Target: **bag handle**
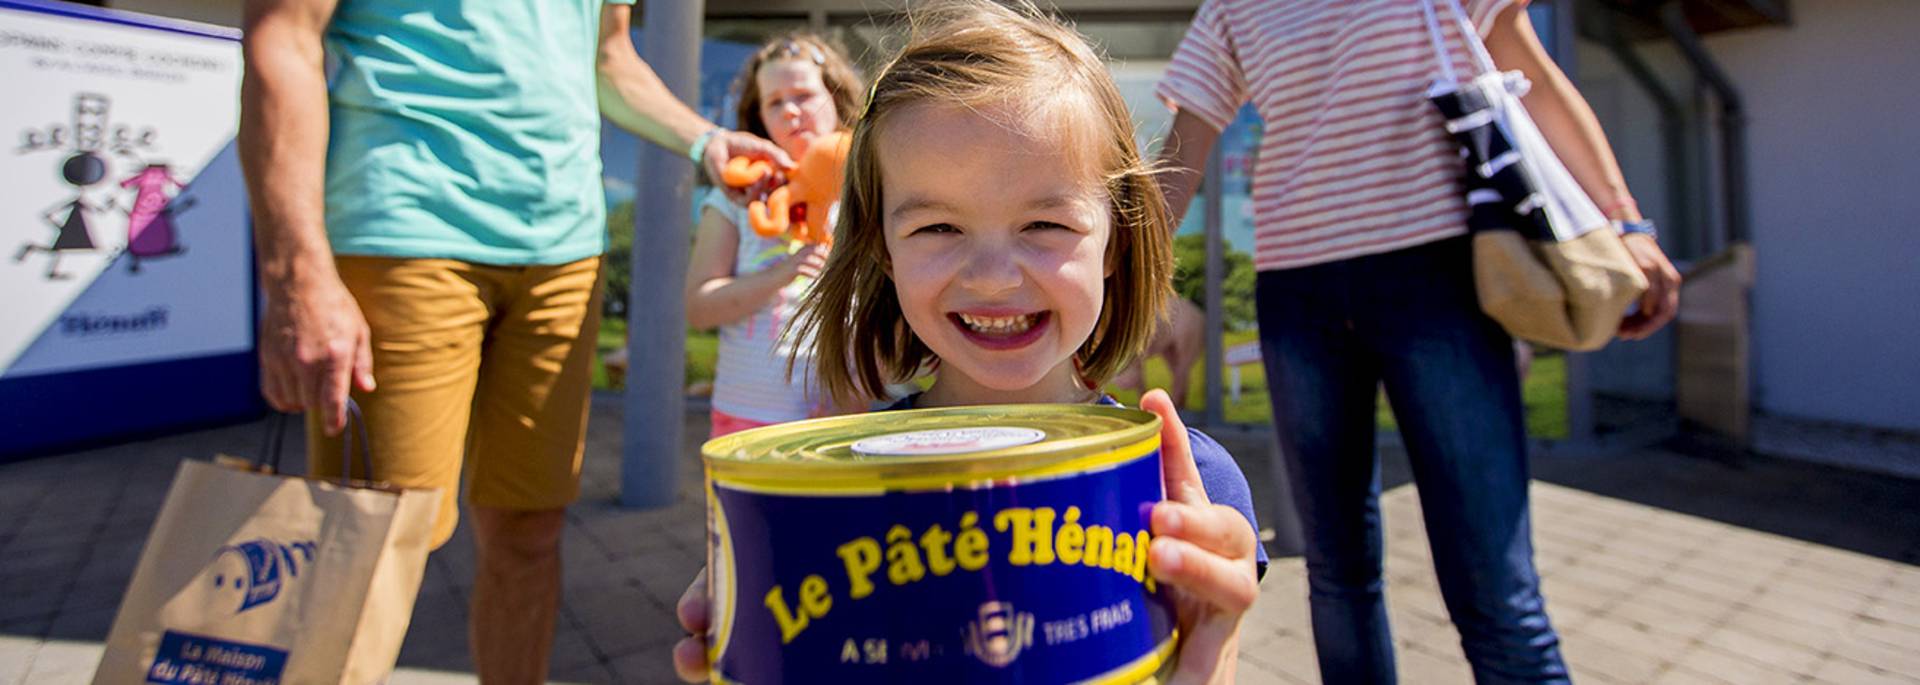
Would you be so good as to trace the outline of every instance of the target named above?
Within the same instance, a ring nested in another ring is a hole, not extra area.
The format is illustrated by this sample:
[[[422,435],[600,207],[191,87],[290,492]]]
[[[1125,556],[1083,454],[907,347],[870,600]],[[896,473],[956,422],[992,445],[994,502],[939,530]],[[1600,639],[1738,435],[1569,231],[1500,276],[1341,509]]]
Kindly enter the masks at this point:
[[[1498,70],[1477,31],[1473,26],[1459,0],[1447,0],[1449,6],[1468,47],[1479,74],[1494,73]],[[1444,76],[1452,82],[1459,83],[1460,79],[1453,67],[1452,58],[1446,47],[1446,41],[1440,26],[1433,0],[1420,0],[1430,40],[1436,59]]]
[[[371,481],[373,477],[370,453],[370,443],[363,413],[355,401],[350,396],[346,400],[347,424],[354,429],[354,435],[343,436],[342,465],[343,472],[339,480],[343,486],[352,483],[354,458],[356,451],[366,480]],[[284,437],[291,415],[278,412],[270,424],[260,458],[252,463],[254,470],[276,473],[280,471],[284,449]],[[354,446],[356,436],[360,448],[355,451]]]

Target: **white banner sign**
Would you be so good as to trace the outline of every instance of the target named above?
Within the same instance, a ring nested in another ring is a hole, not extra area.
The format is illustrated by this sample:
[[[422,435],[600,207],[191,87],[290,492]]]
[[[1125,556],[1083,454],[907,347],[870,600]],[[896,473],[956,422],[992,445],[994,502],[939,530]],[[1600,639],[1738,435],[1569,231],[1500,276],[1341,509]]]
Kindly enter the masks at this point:
[[[252,345],[252,281],[244,190],[235,151],[241,59],[237,32],[69,5],[0,0],[0,137],[0,289],[0,376],[9,378],[247,351]]]

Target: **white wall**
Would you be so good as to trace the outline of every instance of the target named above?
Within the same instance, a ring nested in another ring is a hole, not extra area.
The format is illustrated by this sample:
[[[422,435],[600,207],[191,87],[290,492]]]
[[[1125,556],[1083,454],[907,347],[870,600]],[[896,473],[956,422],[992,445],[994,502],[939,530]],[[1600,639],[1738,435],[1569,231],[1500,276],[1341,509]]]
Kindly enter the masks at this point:
[[[1788,27],[1737,31],[1708,37],[1706,46],[1731,74],[1748,104],[1752,235],[1760,264],[1754,299],[1756,407],[1770,414],[1901,430],[1920,430],[1920,275],[1920,89],[1920,50],[1913,49],[1911,35],[1920,29],[1920,3],[1909,0],[1820,0],[1794,3],[1795,23]],[[1652,107],[1601,52],[1584,50],[1581,77],[1614,140],[1642,206],[1658,215],[1661,209],[1659,129]],[[1669,47],[1642,50],[1682,93],[1691,91],[1689,72]]]

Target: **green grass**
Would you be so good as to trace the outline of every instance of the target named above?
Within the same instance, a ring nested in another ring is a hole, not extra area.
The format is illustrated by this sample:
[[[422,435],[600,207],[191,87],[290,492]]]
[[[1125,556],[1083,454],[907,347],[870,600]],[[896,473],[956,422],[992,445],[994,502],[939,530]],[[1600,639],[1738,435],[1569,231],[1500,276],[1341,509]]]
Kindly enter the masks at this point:
[[[690,385],[697,382],[713,380],[718,345],[717,331],[693,331],[689,330],[686,339],[686,383]],[[598,338],[598,349],[602,357],[625,344],[626,320],[619,318],[610,318],[603,319]],[[604,366],[596,362],[593,371],[593,387],[597,389],[611,389]]]
[[[1557,439],[1566,437],[1565,357],[1557,353],[1538,354],[1522,390],[1528,433],[1534,438]],[[1241,367],[1242,391],[1238,402],[1228,398],[1222,415],[1229,423],[1262,424],[1270,422],[1270,406],[1264,369],[1258,364]],[[686,340],[687,382],[711,381],[713,375],[718,341],[715,332],[689,332]],[[602,324],[598,347],[604,353],[624,344],[625,320],[608,318]],[[1186,408],[1192,412],[1204,411],[1205,405],[1204,364],[1195,364]],[[1146,364],[1146,381],[1149,388],[1167,387],[1171,374],[1164,362],[1156,357]],[[1383,394],[1377,403],[1377,423],[1382,430],[1397,430],[1396,424]],[[1233,331],[1225,334],[1225,345],[1229,346],[1254,340],[1258,333],[1251,331]],[[1137,403],[1139,393],[1111,388],[1111,393],[1122,402],[1131,405]],[[594,387],[603,389],[608,387],[603,368],[597,363],[594,372]]]

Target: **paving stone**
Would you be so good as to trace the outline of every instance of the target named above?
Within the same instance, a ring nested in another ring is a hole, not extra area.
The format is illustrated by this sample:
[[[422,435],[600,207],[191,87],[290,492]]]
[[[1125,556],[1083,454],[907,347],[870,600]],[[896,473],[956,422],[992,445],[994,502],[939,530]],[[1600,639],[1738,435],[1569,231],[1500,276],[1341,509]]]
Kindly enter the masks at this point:
[[[1813,567],[1797,565],[1788,565],[1775,580],[1794,581],[1836,592],[1843,592],[1867,598],[1876,598],[1886,591],[1887,583],[1884,575],[1872,579],[1838,573],[1829,570]]]
[[[1777,595],[1791,602],[1811,604],[1856,615],[1877,601],[1874,597],[1798,578],[1782,576],[1775,579],[1768,584],[1763,593],[1750,601],[1755,602],[1765,601],[1768,595]]]
[[[6,601],[0,604],[0,621],[6,621],[35,618],[54,615],[58,611],[66,595],[63,591],[64,579],[56,578],[45,578],[46,582],[39,586],[10,593]]]
[[[1235,664],[1235,682],[1258,683],[1265,685],[1316,685],[1317,679],[1301,679],[1291,674],[1279,670],[1255,657],[1242,652]]]
[[[1612,648],[1628,651],[1650,658],[1660,664],[1670,663],[1693,644],[1692,640],[1679,638],[1648,629],[1636,623],[1610,617],[1602,616],[1586,622],[1573,632],[1574,640],[1593,639]]]
[[[1633,593],[1628,591],[1615,591],[1590,585],[1582,579],[1564,575],[1558,575],[1550,578],[1543,578],[1541,584],[1541,593],[1550,605],[1559,608],[1577,607],[1592,613],[1606,609],[1619,602],[1630,598]]]
[[[1636,577],[1589,563],[1582,563],[1563,570],[1556,576],[1555,581],[1563,583],[1575,583],[1587,589],[1598,591],[1599,596],[1595,598],[1604,606],[1623,595],[1647,584],[1648,578],[1641,576]]]
[[[398,660],[401,666],[426,669],[468,671],[472,668],[468,638],[468,614],[465,599],[457,594],[443,590],[436,592],[423,592],[416,597],[414,609]]]
[[[1727,681],[1702,674],[1681,666],[1675,666],[1661,672],[1651,681],[1651,685],[1736,685]]]
[[[90,682],[103,651],[102,645],[60,640],[50,640],[43,643],[33,657],[26,676],[22,682],[34,685],[81,685]]]
[[[1593,636],[1583,628],[1582,632],[1563,636],[1561,646],[1563,656],[1575,678],[1597,678],[1605,682],[1632,685],[1649,681],[1663,666],[1662,661],[1652,656],[1614,644]]]
[[[38,638],[13,636],[0,631],[0,685],[25,685],[25,679],[32,659],[42,644]]]
[[[55,617],[53,613],[48,613],[16,619],[0,620],[0,640],[15,639],[21,639],[35,642],[44,639]],[[9,681],[0,678],[0,685],[6,685]]]
[[[1810,674],[1820,659],[1820,654],[1815,649],[1752,633],[1735,626],[1730,623],[1702,638],[1703,644],[1769,667],[1778,671],[1802,675]]]
[[[1652,597],[1642,594],[1613,607],[1605,614],[1606,618],[1630,622],[1653,632],[1691,642],[1714,630],[1724,614],[1713,612],[1699,613],[1682,609],[1678,610],[1662,601],[1658,596]]]
[[[1631,597],[1628,602],[1643,600],[1655,603],[1656,606],[1664,606],[1668,612],[1701,617],[1711,622],[1716,622],[1731,614],[1739,606],[1726,600],[1700,594],[1662,582],[1640,590]]]
[[[1913,685],[1920,682],[1920,674],[1897,674],[1854,663],[1845,659],[1833,658],[1824,661],[1816,667],[1812,677],[1815,682],[1843,685]]]
[[[48,631],[48,639],[88,642],[104,643],[117,616],[117,605],[86,609],[64,610],[54,618]]]
[[[671,643],[663,646],[655,646],[623,656],[611,659],[609,663],[611,680],[605,682],[621,683],[635,685],[650,685],[680,682],[673,669]]]
[[[1733,605],[1742,604],[1759,594],[1762,588],[1757,581],[1731,581],[1724,578],[1706,574],[1686,572],[1676,572],[1667,575],[1660,579],[1665,586],[1720,604]]]
[[[1897,625],[1920,630],[1920,608],[1912,607],[1895,603],[1882,598],[1861,613],[1861,617],[1893,625]]]
[[[672,553],[661,551],[617,561],[616,566],[623,568],[622,577],[637,581],[640,587],[661,606],[672,609],[700,570],[704,568],[705,558],[681,553]]]
[[[566,608],[600,653],[613,656],[622,655],[662,642],[671,643],[685,634],[672,612],[672,605],[661,605],[650,598],[640,588],[618,579],[601,579],[588,584],[569,587],[565,595]]]
[[[1885,671],[1902,674],[1920,674],[1920,649],[1908,648],[1902,649],[1877,642],[1849,637],[1839,641],[1832,648],[1831,655],[1846,659],[1851,662]]]
[[[1242,649],[1242,660],[1257,663],[1264,673],[1277,674],[1284,682],[1316,684],[1320,682],[1317,659],[1310,634],[1295,633],[1296,639],[1281,641],[1250,650]],[[1249,672],[1250,676],[1259,674]]]
[[[1808,570],[1823,576],[1840,576],[1877,585],[1886,583],[1900,565],[1898,563],[1838,549],[1808,544],[1795,559],[1794,567]]]
[[[555,632],[552,649],[549,660],[550,672],[559,678],[558,674],[593,667],[602,667],[606,661],[594,646],[592,640],[581,632],[577,624],[563,620]]]
[[[1819,653],[1825,653],[1842,635],[1839,631],[1813,622],[1777,616],[1768,611],[1747,606],[1726,620],[1725,626],[1748,633],[1785,642]]]
[[[1920,655],[1920,629],[1868,619],[1864,619],[1853,624],[1848,632],[1848,640],[1862,640],[1890,648]]]
[[[1402,682],[1441,685],[1470,685],[1474,682],[1470,667],[1458,653],[1441,655],[1418,649],[1403,649],[1396,652],[1398,676]]]
[[[614,674],[605,664],[598,662],[574,665],[566,669],[550,668],[550,681],[554,683],[582,684],[591,685],[613,682]]]
[[[1703,644],[1692,648],[1678,659],[1678,663],[1688,671],[1707,676],[1732,685],[1769,685],[1795,683],[1803,679],[1800,675],[1770,667],[1742,657],[1730,654],[1710,645]]]

